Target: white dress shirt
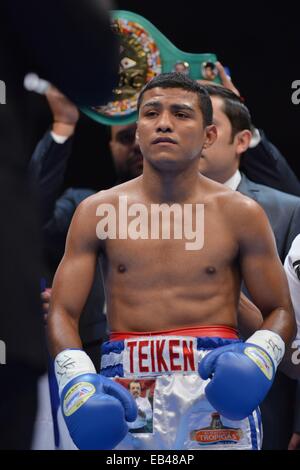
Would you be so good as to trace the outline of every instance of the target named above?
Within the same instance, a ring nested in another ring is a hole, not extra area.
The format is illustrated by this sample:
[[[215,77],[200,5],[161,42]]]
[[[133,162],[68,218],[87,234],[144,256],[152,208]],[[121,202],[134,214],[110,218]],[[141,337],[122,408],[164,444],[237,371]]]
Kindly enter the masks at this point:
[[[224,184],[223,182],[224,186],[225,186],[233,190],[234,191],[236,191],[241,181],[241,174],[239,170],[236,170],[236,171],[232,177],[228,179]]]

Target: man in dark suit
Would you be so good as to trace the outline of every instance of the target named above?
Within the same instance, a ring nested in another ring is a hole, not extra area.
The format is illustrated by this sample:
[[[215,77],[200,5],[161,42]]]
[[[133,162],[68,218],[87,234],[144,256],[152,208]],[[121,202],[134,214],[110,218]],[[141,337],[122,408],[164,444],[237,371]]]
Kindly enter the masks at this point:
[[[295,195],[300,197],[300,181],[290,167],[282,154],[267,138],[263,130],[254,129],[254,134],[251,140],[250,146],[241,157],[240,170],[251,180],[257,183],[269,186],[280,191]]]
[[[238,191],[257,201],[264,209],[267,214],[275,236],[277,248],[280,257],[283,262],[295,237],[300,231],[300,198],[275,190],[267,186],[255,183],[249,179],[241,172],[241,180],[237,188]]]
[[[252,125],[252,137],[249,145],[245,152],[241,155],[240,162],[240,168],[241,172],[254,182],[268,186],[293,195],[300,196],[300,181],[290,167],[286,160],[277,147],[272,144],[268,139],[264,131],[256,128]],[[233,83],[231,79],[227,74],[225,69],[221,63],[217,61],[216,66],[223,87],[231,91],[240,98],[240,92]],[[211,83],[207,81],[199,80],[205,85],[210,85]]]
[[[215,180],[256,200],[264,209],[268,217],[275,236],[279,255],[283,262],[295,237],[300,231],[300,198],[284,193],[263,185],[255,183],[246,177],[239,169],[241,155],[248,149],[252,136],[252,126],[249,111],[239,98],[232,92],[222,87],[210,85],[206,87],[212,99],[214,119],[218,132],[218,139],[211,148],[203,151],[200,161],[199,169],[202,174]],[[288,443],[292,433],[295,391],[295,382],[282,373],[278,373],[276,381],[267,398],[261,406],[265,433],[263,445],[264,449],[284,449],[288,447]]]
[[[284,261],[293,240],[300,231],[300,198],[274,189],[268,186],[259,184],[250,180],[243,172],[239,170],[241,157],[248,148],[252,137],[252,127],[250,114],[246,107],[234,93],[222,87],[211,85],[206,87],[212,99],[214,114],[214,119],[218,129],[218,139],[210,149],[202,153],[199,170],[206,176],[244,194],[257,201],[264,209],[269,219],[275,235],[279,257]]]
[[[29,173],[38,190],[44,239],[44,244],[50,271],[55,272],[64,252],[65,242],[70,223],[77,206],[86,198],[95,192],[88,188],[68,188],[61,196],[61,190],[68,161],[72,151],[73,137],[79,116],[78,107],[51,85],[46,94],[53,117],[51,130],[46,132],[44,136],[37,146],[29,164]],[[106,329],[106,318],[103,312],[105,302],[100,263],[98,261],[92,289],[80,320],[80,333],[84,348],[93,361],[97,370],[100,365],[100,344],[107,337]],[[117,176],[117,184],[123,182],[140,175],[142,171],[142,156],[139,148],[135,141],[135,124],[123,126],[113,126],[111,133],[110,147]],[[43,295],[45,311],[47,311],[51,290],[47,289]]]

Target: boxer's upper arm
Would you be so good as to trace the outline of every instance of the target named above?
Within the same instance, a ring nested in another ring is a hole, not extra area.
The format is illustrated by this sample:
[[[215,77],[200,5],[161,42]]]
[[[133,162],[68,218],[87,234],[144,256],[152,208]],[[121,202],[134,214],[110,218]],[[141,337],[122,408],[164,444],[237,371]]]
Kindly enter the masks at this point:
[[[72,220],[67,237],[65,253],[55,275],[53,285],[48,323],[49,327],[50,338],[56,354],[60,349],[81,347],[81,342],[78,333],[78,322],[92,285],[94,276],[98,253],[100,246],[96,235],[95,224],[95,212],[91,203],[84,201],[77,209]]]
[[[273,233],[267,217],[262,208],[252,201],[245,204],[244,211],[240,215],[238,227],[240,254],[240,263],[242,276],[254,303],[260,310],[265,319],[261,328],[275,331],[282,336],[284,340],[290,340],[293,335],[295,326],[293,310],[291,303],[287,281],[284,270],[278,255]]]

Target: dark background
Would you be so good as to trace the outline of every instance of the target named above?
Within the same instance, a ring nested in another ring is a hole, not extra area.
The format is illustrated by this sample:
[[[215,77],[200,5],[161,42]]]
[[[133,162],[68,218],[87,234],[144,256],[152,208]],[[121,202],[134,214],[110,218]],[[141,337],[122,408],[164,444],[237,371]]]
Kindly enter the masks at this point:
[[[299,37],[299,16],[294,5],[288,2],[282,2],[278,5],[255,2],[226,3],[188,1],[175,3],[170,0],[151,1],[131,0],[120,0],[116,3],[118,9],[130,10],[142,15],[150,21],[178,48],[186,52],[214,52],[223,64],[229,66],[233,81],[245,99],[250,110],[255,125],[264,129],[270,139],[281,151],[300,178],[299,143],[299,131],[300,105],[293,105],[291,99],[292,92],[291,85],[293,81],[300,78],[299,55],[300,50]],[[114,180],[114,172],[107,145],[109,133],[108,129],[82,115],[77,129],[73,154],[68,167],[64,187],[72,186],[89,187],[96,189],[110,186]],[[44,97],[32,94],[33,123],[31,140],[32,148],[50,124],[50,117]]]

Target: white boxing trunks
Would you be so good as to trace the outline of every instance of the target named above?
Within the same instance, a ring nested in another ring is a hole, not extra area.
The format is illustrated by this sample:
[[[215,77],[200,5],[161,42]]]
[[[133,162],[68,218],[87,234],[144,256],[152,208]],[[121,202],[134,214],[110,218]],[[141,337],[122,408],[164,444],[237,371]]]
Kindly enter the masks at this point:
[[[205,388],[209,381],[201,379],[198,373],[198,365],[202,358],[211,350],[231,343],[240,341],[234,329],[227,327],[210,326],[145,333],[113,333],[110,337],[110,341],[103,344],[102,351],[101,374],[113,378],[135,394],[139,411],[137,421],[130,424],[130,431],[116,449],[123,450],[186,450],[218,449],[257,450],[261,448],[262,438],[261,419],[259,409],[255,410],[252,415],[241,421],[231,421],[219,414],[206,399]],[[138,403],[144,403],[143,407],[139,407]]]

